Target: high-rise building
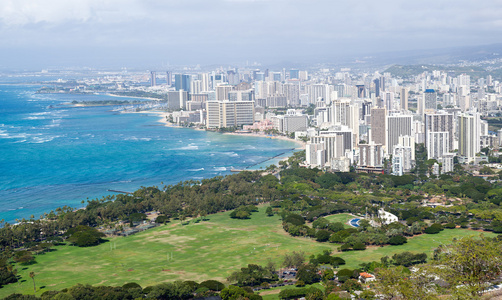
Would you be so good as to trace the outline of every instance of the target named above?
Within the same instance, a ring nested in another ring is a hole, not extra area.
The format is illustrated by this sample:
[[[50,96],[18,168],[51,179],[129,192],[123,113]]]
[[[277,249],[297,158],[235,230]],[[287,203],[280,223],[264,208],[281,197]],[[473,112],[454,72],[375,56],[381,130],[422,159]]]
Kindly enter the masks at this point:
[[[168,109],[173,110],[184,109],[188,106],[186,106],[188,98],[188,92],[181,90],[177,91],[172,91],[168,92]]]
[[[384,91],[380,93],[382,94],[381,95],[382,101],[384,106],[387,110],[388,111],[394,110],[394,92]]]
[[[276,127],[280,132],[288,134],[298,131],[305,131],[308,126],[308,116],[304,114],[288,114],[276,116],[276,120],[274,120],[276,123]]]
[[[191,80],[190,75],[180,74],[175,74],[175,87],[176,91],[182,90],[186,91],[190,93],[190,82]]]
[[[299,79],[299,70],[295,69],[291,69],[289,73],[289,78],[292,79]]]
[[[166,82],[167,86],[170,86],[168,87],[172,86],[172,72],[170,71],[166,71]]]
[[[275,81],[281,82],[282,80],[282,74],[279,72],[271,72],[269,78],[270,80]]]
[[[399,136],[410,136],[414,135],[412,124],[413,119],[412,115],[403,115],[399,114],[397,115],[391,115],[387,116],[387,121],[386,125],[387,127],[386,142],[385,144],[387,149],[386,150],[388,154],[393,153],[393,147],[399,144]]]
[[[358,166],[363,167],[381,167],[383,160],[383,148],[381,144],[369,143],[371,144],[359,144],[359,159]]]
[[[156,86],[156,73],[155,71],[151,71],[150,78],[151,76],[150,81],[152,87]]]
[[[404,172],[410,171],[412,166],[412,148],[408,146],[397,145],[393,147],[392,166],[392,174],[398,176],[402,176]]]
[[[408,101],[409,93],[408,88],[404,88],[404,86],[401,90],[400,97],[401,110],[408,110]]]
[[[239,74],[237,71],[233,70],[228,70],[227,73],[228,83],[231,85],[238,85],[240,83]]]
[[[222,84],[217,86],[216,85],[215,91],[216,89],[216,100],[222,101],[223,100],[228,100],[229,98],[229,92],[233,90],[233,86],[226,84]]]
[[[286,97],[288,106],[292,106],[295,107],[300,105],[300,88],[299,84],[289,83],[287,83],[283,85],[283,93]]]
[[[233,90],[228,92],[228,99],[231,101],[254,101],[255,99],[254,94],[254,90],[250,90]]]
[[[330,165],[332,160],[337,158],[344,157],[346,153],[345,148],[345,140],[343,134],[324,134],[326,135],[315,136],[311,137],[310,142],[314,144],[324,143],[324,148],[326,152],[326,163]]]
[[[371,134],[370,139],[374,144],[378,144],[384,146],[386,145],[386,108],[371,108],[371,115],[370,119],[371,125]]]
[[[414,161],[415,161],[415,137],[413,136],[400,136],[399,139],[398,145],[405,147],[409,147],[411,150],[411,160]],[[394,148],[396,147],[395,145]]]
[[[458,119],[459,137],[459,150],[458,154],[466,158],[469,162],[474,160],[476,154],[480,152],[480,140],[481,132],[480,115],[476,111],[471,113],[466,113],[459,115]]]
[[[449,132],[448,139],[449,139],[448,144],[448,149],[454,149],[453,144],[453,140],[455,132],[454,131],[455,126],[454,122],[454,118],[453,114],[441,112],[439,113],[425,114],[425,143],[427,146],[428,142],[428,132]]]
[[[433,89],[426,89],[422,96],[419,100],[418,107],[418,112],[421,116],[422,115],[427,112],[432,113],[436,111],[437,109],[437,92]]]
[[[360,98],[365,98],[366,96],[365,89],[365,85],[363,84],[361,85],[356,85],[357,91],[357,97]]]
[[[250,125],[254,123],[255,110],[254,107],[254,101],[206,101],[207,115],[207,128],[215,128],[236,127],[244,125]]]
[[[374,80],[375,90],[375,97],[379,97],[380,95],[380,79],[378,78]]]
[[[200,94],[202,91],[202,81],[200,80],[192,80],[190,84],[191,87],[190,88],[191,94]]]
[[[446,132],[432,132],[430,131],[426,133],[427,136],[426,141],[426,145],[427,155],[428,159],[437,159],[442,158],[446,154],[448,154],[450,150],[449,145],[449,132],[445,131]]]
[[[201,87],[203,92],[207,92],[210,91],[210,77],[208,73],[203,73],[198,75],[198,79],[201,80],[202,87]]]
[[[326,155],[325,144],[324,142],[318,143],[313,143],[309,141],[306,145],[306,162],[309,166],[314,167],[324,167],[324,166],[326,162]]]
[[[285,95],[275,94],[277,95],[268,96],[266,99],[266,106],[272,108],[283,108],[287,106],[287,99]]]
[[[320,98],[324,99],[327,104],[331,101],[331,92],[333,91],[333,87],[329,85],[325,84],[312,84],[314,85],[309,85],[307,88],[307,92],[309,96],[309,101],[311,104],[315,104],[318,99]]]

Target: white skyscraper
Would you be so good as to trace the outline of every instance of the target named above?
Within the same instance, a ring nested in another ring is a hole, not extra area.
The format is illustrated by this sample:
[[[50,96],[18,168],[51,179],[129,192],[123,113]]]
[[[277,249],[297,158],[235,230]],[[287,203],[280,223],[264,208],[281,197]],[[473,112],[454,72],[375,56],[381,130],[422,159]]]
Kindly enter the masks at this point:
[[[207,128],[214,128],[235,127],[254,123],[255,110],[254,109],[254,101],[206,101],[207,115]]]
[[[442,158],[446,154],[448,154],[450,150],[449,143],[449,132],[435,132],[429,131],[427,134],[427,141],[426,148],[428,156],[427,155],[428,159],[437,159]]]
[[[381,144],[369,143],[371,144],[359,144],[359,161],[358,165],[362,167],[381,167],[383,159],[383,148]]]
[[[387,154],[391,154],[393,150],[393,147],[399,143],[399,136],[410,136],[414,135],[412,123],[413,119],[412,115],[394,114],[396,115],[391,115],[387,116],[387,120],[386,125],[387,125],[386,136],[386,148]]]
[[[454,118],[453,114],[446,113],[442,112],[444,113],[425,114],[425,144],[428,145],[428,132],[449,132],[448,139],[449,137],[448,146],[451,151],[453,148],[453,142],[455,125],[454,124]]]
[[[480,152],[480,140],[481,132],[480,115],[476,112],[471,113],[466,113],[462,114],[458,117],[459,139],[459,155],[465,157],[469,161],[474,161],[476,154]]]

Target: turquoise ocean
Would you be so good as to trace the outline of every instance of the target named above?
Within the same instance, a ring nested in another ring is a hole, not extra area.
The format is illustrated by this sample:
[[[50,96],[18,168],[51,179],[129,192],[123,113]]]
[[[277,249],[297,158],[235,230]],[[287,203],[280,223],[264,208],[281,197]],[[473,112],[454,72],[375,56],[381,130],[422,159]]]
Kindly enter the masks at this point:
[[[73,101],[91,101],[123,98],[100,95],[37,94],[40,85],[26,85],[9,83],[0,84],[0,218],[11,223],[17,219],[28,218],[33,214],[37,219],[44,213],[66,205],[76,208],[82,207],[81,201],[114,194],[108,190],[133,191],[143,186],[160,186],[192,179],[196,180],[230,174],[230,169],[263,168],[279,160],[273,157],[290,155],[297,144],[290,141],[253,137],[227,135],[184,128],[167,127],[160,123],[158,114],[143,114],[119,113],[120,107],[74,107],[62,104]]]

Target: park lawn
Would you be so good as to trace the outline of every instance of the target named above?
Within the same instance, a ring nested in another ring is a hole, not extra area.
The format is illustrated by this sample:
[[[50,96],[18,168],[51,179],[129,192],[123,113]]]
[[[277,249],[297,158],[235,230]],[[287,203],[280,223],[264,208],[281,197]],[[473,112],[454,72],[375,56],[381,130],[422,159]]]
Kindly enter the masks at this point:
[[[55,246],[55,251],[37,256],[37,263],[29,266],[15,266],[22,278],[20,284],[16,283],[5,286],[0,289],[0,299],[13,293],[33,294],[33,283],[28,274],[34,271],[38,297],[46,290],[60,290],[80,283],[85,284],[119,286],[129,282],[136,282],[143,287],[173,280],[194,280],[198,282],[209,279],[224,280],[234,271],[250,263],[265,264],[269,258],[280,265],[283,254],[294,251],[304,251],[307,256],[320,253],[326,249],[336,252],[337,244],[319,243],[312,239],[291,237],[283,230],[279,216],[266,217],[264,207],[260,207],[260,211],[252,214],[251,219],[245,220],[230,219],[228,211],[208,216],[208,221],[181,226],[179,221],[148,230],[129,237],[116,237],[101,245],[87,248],[80,248],[72,246]],[[452,238],[466,236],[480,233],[461,229],[446,230],[436,235],[423,235],[412,238],[407,244],[400,246],[372,247],[364,251],[336,253],[347,261],[347,267],[355,268],[362,262],[378,260],[383,256],[405,251],[424,252],[431,253],[432,249],[442,243],[449,243]]]
[[[490,232],[481,232],[465,229],[446,229],[437,234],[423,234],[409,238],[406,244],[394,246],[383,246],[385,247],[372,246],[363,251],[354,251],[333,253],[333,256],[340,256],[348,263],[340,268],[358,268],[360,263],[365,263],[377,260],[378,262],[381,257],[388,256],[390,257],[395,254],[407,251],[415,253],[421,253],[425,252],[428,256],[430,258],[435,248],[442,244],[450,244],[453,238],[459,238],[471,236],[479,236],[481,233],[488,237],[494,237],[498,235]]]
[[[137,282],[143,287],[173,280],[194,280],[199,282],[208,279],[225,280],[231,273],[250,263],[265,264],[269,258],[279,263],[284,254],[293,251],[303,251],[308,255],[321,252],[326,249],[334,250],[337,245],[316,242],[312,239],[290,237],[282,228],[279,216],[266,217],[265,207],[261,207],[259,212],[252,213],[251,219],[245,220],[230,219],[228,211],[208,216],[208,221],[181,226],[179,221],[148,230],[129,237],[114,237],[108,242],[95,247],[81,248],[70,246],[55,246],[56,251],[37,256],[36,264],[24,267],[17,266],[23,282],[5,286],[0,289],[0,299],[12,293],[33,294],[33,283],[28,275],[31,271],[35,272],[35,281],[38,289],[37,296],[47,290],[58,290],[72,286],[78,283],[96,285],[105,285],[118,286],[130,282]]]
[[[341,214],[336,214],[323,217],[332,223],[336,222],[340,222],[343,223],[346,228],[349,228],[353,226],[348,225],[348,223],[350,220],[355,218],[355,217],[349,214],[343,213],[339,213]]]

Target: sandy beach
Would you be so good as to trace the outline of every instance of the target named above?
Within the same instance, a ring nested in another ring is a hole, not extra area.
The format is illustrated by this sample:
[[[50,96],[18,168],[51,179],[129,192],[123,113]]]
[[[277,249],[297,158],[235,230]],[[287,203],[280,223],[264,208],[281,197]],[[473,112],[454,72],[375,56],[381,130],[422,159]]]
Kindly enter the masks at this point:
[[[264,133],[254,133],[232,132],[221,133],[225,135],[246,136],[258,137],[262,138],[277,139],[294,142],[298,145],[296,149],[301,150],[305,150],[306,146],[306,143],[302,141],[289,138],[290,137],[273,135],[268,135]],[[134,113],[155,114],[160,117],[158,121],[166,126],[171,127],[181,127],[177,125],[168,121],[167,119],[171,114],[170,112],[160,111],[153,111],[147,110],[149,111],[138,111],[140,112],[132,111],[123,111],[120,113]],[[204,130],[197,128],[191,128],[197,130]]]
[[[277,139],[295,142],[298,146],[297,149],[302,149],[303,151],[306,147],[306,143],[302,141],[289,138],[290,137],[282,136],[268,135],[264,133],[247,133],[231,132],[229,133],[224,133],[222,134],[229,135],[248,136],[258,137],[265,138],[273,139]]]

